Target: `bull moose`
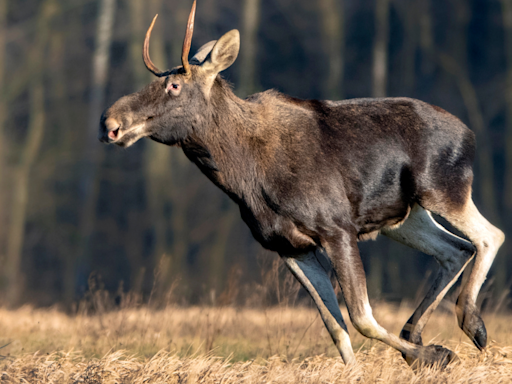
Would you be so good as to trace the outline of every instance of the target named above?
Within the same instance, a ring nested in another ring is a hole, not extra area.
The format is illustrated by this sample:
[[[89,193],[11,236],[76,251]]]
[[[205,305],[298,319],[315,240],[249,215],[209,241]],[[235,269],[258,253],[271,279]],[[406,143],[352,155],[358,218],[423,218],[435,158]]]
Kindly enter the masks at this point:
[[[354,327],[365,336],[379,340],[400,351],[408,363],[445,365],[457,357],[452,351],[437,345],[423,346],[421,335],[430,315],[473,258],[474,262],[456,303],[458,325],[481,351],[486,347],[487,338],[486,329],[476,305],[477,296],[497,252],[504,240],[504,234],[485,219],[474,205],[471,194],[473,176],[472,165],[475,154],[475,135],[460,120],[441,108],[410,98],[369,98],[338,101],[303,100],[270,90],[239,99],[219,73],[233,64],[239,52],[239,31],[231,30],[215,41],[206,44],[189,60],[196,4],[195,0],[188,21],[182,52],[182,65],[167,71],[160,71],[152,62],[149,55],[149,43],[156,16],[146,34],[143,49],[144,64],[158,78],[138,92],[122,97],[102,114],[98,139],[126,148],[145,136],[165,145],[181,147],[187,157],[217,186],[239,206],[241,217],[262,246],[279,254],[289,269],[311,296],[344,362],[348,364],[355,362],[352,346],[329,276],[333,270],[341,289]],[[374,320],[368,298],[365,274],[358,249],[357,242],[377,237],[379,233],[434,257],[440,263],[437,275],[426,296],[404,326],[399,337],[388,332]],[[470,242],[449,232],[432,218],[432,213],[439,215],[464,234]]]

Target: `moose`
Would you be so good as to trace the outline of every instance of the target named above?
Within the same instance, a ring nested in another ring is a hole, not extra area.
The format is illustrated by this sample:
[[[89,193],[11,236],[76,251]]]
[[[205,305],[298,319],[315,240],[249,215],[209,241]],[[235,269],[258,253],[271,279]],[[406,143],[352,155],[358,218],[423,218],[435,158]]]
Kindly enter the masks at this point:
[[[433,311],[473,258],[473,267],[468,269],[455,306],[458,324],[479,350],[485,350],[488,334],[476,304],[477,296],[504,237],[503,232],[489,223],[479,212],[472,200],[473,160],[475,156],[475,135],[460,120],[441,108],[410,98],[368,98],[337,101],[303,100],[270,90],[239,99],[230,86],[219,74],[234,63],[240,48],[239,31],[233,30],[204,45],[189,59],[196,4],[195,0],[189,17],[182,50],[182,65],[166,71],[159,70],[150,59],[149,43],[156,16],[147,31],[143,47],[143,58],[146,68],[158,78],[138,92],[122,97],[102,114],[99,132],[100,141],[127,148],[144,136],[168,146],[179,146],[192,162],[239,206],[241,217],[262,246],[277,253],[314,301],[338,351],[346,364],[355,363],[354,353],[330,278],[332,271],[341,288],[351,320],[356,330],[367,337],[379,340],[401,352],[409,365],[446,365],[458,357],[453,352],[438,345],[422,345],[422,332]],[[398,336],[388,332],[374,320],[367,293],[366,280],[357,242],[376,238],[379,233],[434,257],[440,265],[433,284]],[[433,219],[432,213],[439,215],[467,237],[469,241],[450,232]]]

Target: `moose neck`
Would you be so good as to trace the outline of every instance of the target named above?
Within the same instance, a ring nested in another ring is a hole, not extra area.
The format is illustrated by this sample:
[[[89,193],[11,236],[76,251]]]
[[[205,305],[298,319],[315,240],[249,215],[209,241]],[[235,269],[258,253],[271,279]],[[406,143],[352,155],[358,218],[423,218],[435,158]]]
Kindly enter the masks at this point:
[[[218,186],[236,200],[251,193],[248,189],[255,187],[255,182],[261,172],[257,164],[257,149],[251,145],[251,140],[263,134],[264,128],[262,116],[266,108],[264,104],[254,103],[238,98],[225,81],[218,77],[211,91],[210,102],[204,119],[197,119],[202,122],[195,126],[192,133],[181,145],[187,157],[197,165],[204,174]]]

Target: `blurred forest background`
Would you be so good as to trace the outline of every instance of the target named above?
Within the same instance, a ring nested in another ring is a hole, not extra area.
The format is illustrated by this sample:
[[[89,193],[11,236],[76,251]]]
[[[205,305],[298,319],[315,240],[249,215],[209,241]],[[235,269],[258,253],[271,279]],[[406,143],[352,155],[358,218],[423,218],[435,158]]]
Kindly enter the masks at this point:
[[[0,0],[0,295],[2,304],[17,305],[28,302],[36,305],[69,304],[84,296],[92,280],[110,292],[137,292],[147,300],[152,291],[180,302],[222,304],[249,300],[277,257],[258,246],[241,220],[237,207],[208,181],[180,150],[143,140],[127,150],[100,144],[96,138],[100,113],[121,96],[136,91],[153,79],[141,60],[143,36],[154,14],[160,15],[152,36],[151,57],[158,67],[169,68],[180,64],[182,41],[192,0]],[[477,134],[478,144],[474,198],[483,214],[512,238],[512,120],[512,0],[199,0],[191,52],[235,27],[241,31],[241,51],[236,63],[224,73],[240,97],[270,88],[301,98],[334,99],[361,97],[410,96],[438,105],[459,117]],[[413,299],[436,266],[433,259],[380,237],[376,242],[361,243],[371,297],[389,300]],[[495,306],[508,305],[512,273],[512,246],[509,240],[499,253],[482,297]]]

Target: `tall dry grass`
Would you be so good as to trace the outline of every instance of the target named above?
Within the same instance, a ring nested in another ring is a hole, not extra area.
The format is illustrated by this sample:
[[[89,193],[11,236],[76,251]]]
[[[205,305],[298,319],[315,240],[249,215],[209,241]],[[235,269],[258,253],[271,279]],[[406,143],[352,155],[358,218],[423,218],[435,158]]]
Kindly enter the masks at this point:
[[[512,383],[512,315],[494,314],[484,316],[490,336],[490,346],[485,353],[479,353],[457,327],[454,315],[450,310],[442,308],[435,313],[424,334],[424,340],[447,346],[458,354],[461,360],[442,371],[432,368],[426,368],[414,373],[405,363],[398,352],[379,343],[367,340],[349,328],[358,361],[355,367],[344,367],[315,309],[282,305],[276,307],[256,309],[239,308],[193,307],[186,308],[171,306],[157,311],[146,306],[70,316],[56,309],[44,310],[25,307],[15,310],[0,309],[0,325],[1,349],[0,381],[9,383],[307,383]],[[408,306],[374,305],[376,318],[386,328],[397,333],[412,311]]]
[[[298,296],[299,286],[290,273],[286,274],[278,258],[273,258],[263,265],[261,284],[248,287],[238,283],[236,270],[230,275],[226,290],[218,295],[210,294],[210,305],[184,307],[175,304],[172,291],[159,288],[159,278],[155,273],[155,285],[147,304],[143,305],[140,295],[120,292],[117,302],[93,278],[89,283],[90,290],[72,316],[57,309],[37,309],[27,306],[14,310],[0,308],[0,381],[7,383],[149,383],[396,383],[512,383],[512,314],[503,314],[495,310],[484,315],[489,335],[489,348],[483,353],[478,351],[457,326],[452,303],[443,301],[426,328],[423,337],[425,343],[441,344],[455,351],[461,359],[444,370],[425,367],[414,373],[396,350],[361,336],[348,324],[357,360],[356,366],[347,367],[343,364],[316,310],[308,305],[310,299]],[[385,328],[397,334],[412,312],[412,305],[373,304],[375,317]],[[244,296],[245,307],[237,307],[237,297]],[[347,310],[342,308],[344,318],[348,321]]]

